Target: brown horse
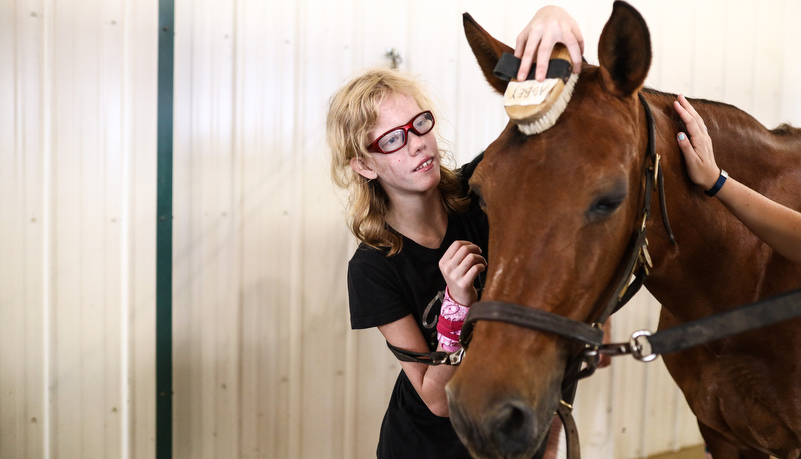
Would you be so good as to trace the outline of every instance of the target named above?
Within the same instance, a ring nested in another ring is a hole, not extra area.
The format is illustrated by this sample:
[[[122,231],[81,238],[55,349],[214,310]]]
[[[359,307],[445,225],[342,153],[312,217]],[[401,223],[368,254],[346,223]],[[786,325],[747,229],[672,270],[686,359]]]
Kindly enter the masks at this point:
[[[628,5],[617,1],[599,42],[599,66],[584,65],[569,104],[554,126],[537,135],[526,136],[511,122],[488,148],[470,183],[483,198],[490,223],[489,270],[483,300],[500,300],[546,311],[587,323],[595,321],[612,295],[635,227],[641,224],[645,189],[647,118],[637,96],[641,92],[653,111],[668,211],[677,244],[670,242],[655,198],[647,228],[654,266],[645,286],[663,305],[660,330],[801,287],[801,270],[760,241],[715,199],[707,197],[689,181],[675,137],[684,126],[671,106],[676,96],[642,89],[651,61],[650,36],[642,16]],[[714,458],[801,458],[801,320],[796,319],[664,356],[666,366],[684,393]],[[500,322],[478,321],[466,357],[447,388],[452,422],[475,457],[529,458],[543,440],[560,401],[560,386],[568,359],[580,353],[581,346],[562,337]],[[725,104],[696,100],[691,102],[707,123],[719,164],[739,180],[776,201],[801,210],[801,130],[785,126],[769,131],[743,111]],[[501,53],[512,52],[465,15],[466,36],[489,84],[502,94],[508,84],[492,74]]]

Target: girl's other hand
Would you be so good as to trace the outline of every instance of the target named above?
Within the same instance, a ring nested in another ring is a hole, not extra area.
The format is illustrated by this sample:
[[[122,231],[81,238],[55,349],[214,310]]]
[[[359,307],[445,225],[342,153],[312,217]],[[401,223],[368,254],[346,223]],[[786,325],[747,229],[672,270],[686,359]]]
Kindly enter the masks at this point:
[[[439,262],[439,267],[447,284],[451,299],[464,306],[469,306],[476,301],[478,295],[474,285],[475,280],[479,274],[486,269],[487,263],[483,256],[480,247],[468,241],[456,240],[447,250]]]

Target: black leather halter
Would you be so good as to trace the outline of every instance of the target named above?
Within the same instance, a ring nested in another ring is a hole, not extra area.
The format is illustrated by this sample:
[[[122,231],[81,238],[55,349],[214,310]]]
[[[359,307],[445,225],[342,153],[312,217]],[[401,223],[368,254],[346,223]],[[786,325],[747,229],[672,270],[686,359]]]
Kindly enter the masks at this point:
[[[463,348],[452,354],[443,351],[424,353],[414,352],[394,346],[387,341],[387,345],[398,360],[433,365],[459,365],[470,341],[475,323],[481,320],[500,321],[536,330],[554,333],[584,343],[587,347],[580,357],[587,365],[585,369],[575,375],[577,379],[589,376],[594,372],[598,359],[597,350],[601,347],[603,336],[602,326],[611,314],[627,303],[639,289],[649,274],[652,264],[647,245],[646,232],[646,223],[650,216],[651,198],[654,187],[658,189],[663,222],[669,238],[675,245],[675,240],[669,223],[666,209],[663,178],[659,168],[660,157],[655,150],[655,127],[652,113],[649,106],[642,95],[638,94],[640,102],[644,108],[647,122],[648,140],[646,155],[651,164],[645,171],[645,187],[641,223],[635,230],[628,254],[621,263],[625,262],[625,268],[616,288],[603,312],[593,325],[577,321],[545,311],[502,301],[479,301],[471,306],[460,335]],[[637,348],[630,351],[637,357]]]
[[[655,126],[652,112],[642,94],[637,94],[646,114],[648,133],[647,157],[651,163],[645,172],[645,189],[642,212],[642,223],[635,230],[627,257],[620,262],[626,264],[615,291],[602,313],[593,324],[584,323],[548,312],[504,301],[480,301],[471,306],[462,329],[460,339],[464,348],[446,359],[450,365],[458,365],[471,339],[474,326],[480,320],[500,321],[535,330],[556,334],[585,344],[585,350],[569,363],[563,383],[563,392],[578,380],[591,375],[597,366],[599,353],[614,355],[630,354],[638,360],[649,361],[661,355],[680,351],[702,344],[781,322],[801,316],[801,289],[796,290],[677,326],[652,334],[645,330],[635,332],[628,343],[602,344],[603,334],[602,327],[609,316],[627,303],[641,287],[652,267],[646,235],[646,223],[650,216],[651,196],[654,186],[658,192],[663,223],[671,244],[676,244],[668,219],[665,200],[663,175],[660,171],[660,156],[655,151]],[[577,370],[584,363],[586,368]]]
[[[645,170],[645,187],[642,211],[633,235],[628,253],[621,263],[624,267],[614,293],[601,314],[593,324],[576,321],[550,312],[503,301],[479,301],[471,306],[461,332],[461,343],[466,350],[469,345],[475,323],[481,320],[499,321],[527,328],[556,334],[583,343],[591,351],[583,353],[578,357],[588,365],[576,375],[574,381],[592,374],[597,364],[597,350],[602,346],[603,334],[602,326],[611,314],[627,303],[639,289],[649,274],[652,266],[646,235],[646,224],[650,216],[651,196],[653,191],[658,190],[664,225],[671,242],[676,243],[669,225],[665,204],[663,179],[659,169],[660,157],[655,150],[655,130],[653,116],[649,106],[640,93],[639,99],[645,111],[648,130],[647,160],[651,163]]]
[[[471,340],[474,326],[480,320],[497,321],[555,334],[585,344],[585,350],[568,362],[562,384],[562,400],[556,412],[564,423],[567,442],[567,458],[580,459],[578,435],[571,411],[578,380],[593,374],[597,366],[599,353],[614,355],[630,354],[642,361],[652,361],[657,355],[680,351],[701,344],[801,316],[801,289],[668,329],[655,334],[645,331],[634,332],[629,343],[602,344],[603,336],[602,326],[610,315],[626,304],[642,286],[652,267],[646,235],[646,224],[650,216],[651,198],[653,192],[658,190],[663,223],[672,245],[676,243],[668,219],[665,201],[663,176],[660,172],[660,156],[655,153],[655,126],[651,110],[641,93],[639,99],[645,111],[648,133],[647,158],[651,164],[645,169],[645,185],[641,221],[635,229],[627,255],[621,260],[622,272],[614,293],[601,314],[593,324],[576,321],[556,314],[512,303],[500,301],[479,301],[471,306],[461,332],[462,349],[454,353],[441,352],[419,353],[398,348],[387,342],[388,346],[399,360],[434,365],[459,365]],[[535,457],[542,457],[542,450]]]

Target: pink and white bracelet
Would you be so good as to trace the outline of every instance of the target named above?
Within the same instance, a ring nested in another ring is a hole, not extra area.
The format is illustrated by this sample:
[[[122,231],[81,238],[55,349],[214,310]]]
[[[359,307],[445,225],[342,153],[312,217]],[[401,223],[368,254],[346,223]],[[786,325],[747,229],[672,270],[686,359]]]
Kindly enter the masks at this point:
[[[470,309],[456,302],[450,297],[447,286],[445,292],[443,299],[439,318],[437,324],[438,340],[446,352],[454,352],[462,348],[459,340],[464,321]]]

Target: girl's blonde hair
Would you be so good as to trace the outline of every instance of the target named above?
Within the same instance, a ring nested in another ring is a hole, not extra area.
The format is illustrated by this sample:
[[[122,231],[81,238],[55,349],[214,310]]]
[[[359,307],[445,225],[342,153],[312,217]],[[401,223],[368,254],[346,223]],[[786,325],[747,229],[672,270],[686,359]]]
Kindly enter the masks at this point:
[[[422,110],[432,110],[433,106],[420,81],[413,77],[387,68],[372,68],[353,78],[337,91],[330,99],[326,125],[326,139],[332,153],[331,175],[334,183],[349,191],[348,210],[348,224],[353,234],[362,242],[376,248],[389,248],[388,257],[397,253],[402,249],[402,237],[386,225],[385,218],[389,204],[387,195],[377,180],[369,180],[351,169],[351,159],[371,156],[366,150],[369,135],[378,122],[380,105],[389,94],[403,94],[412,97]],[[465,212],[469,201],[462,196],[462,188],[458,175],[443,164],[452,162],[449,152],[439,148],[441,177],[439,186],[442,202],[449,213]],[[434,132],[440,142],[438,131],[435,126]]]

